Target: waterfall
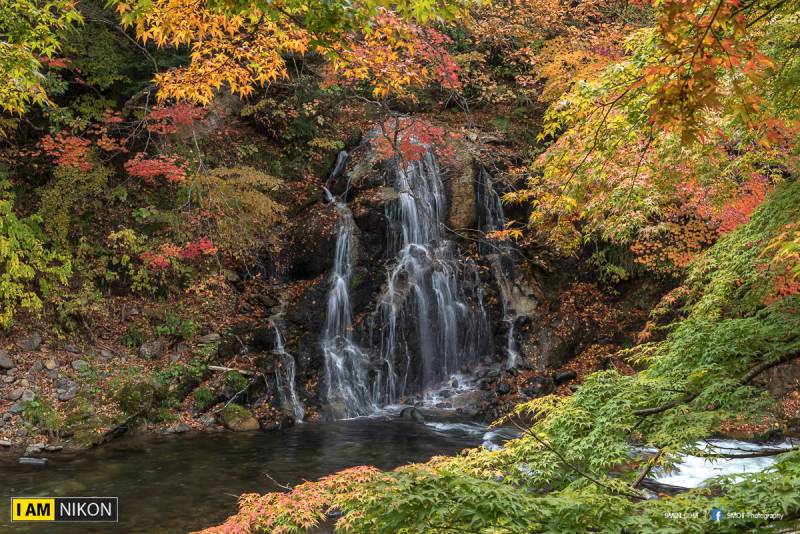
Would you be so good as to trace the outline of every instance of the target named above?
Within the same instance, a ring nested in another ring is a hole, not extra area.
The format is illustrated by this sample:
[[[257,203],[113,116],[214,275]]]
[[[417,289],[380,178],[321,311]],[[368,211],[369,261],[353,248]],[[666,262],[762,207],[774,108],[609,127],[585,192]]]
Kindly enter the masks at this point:
[[[440,172],[434,155],[429,149],[420,160],[395,169],[393,185],[398,194],[397,200],[387,206],[386,215],[389,226],[389,251],[396,251],[394,266],[388,272],[386,286],[372,319],[372,351],[378,359],[372,386],[372,399],[375,404],[394,403],[405,395],[418,392],[458,371],[464,364],[474,361],[483,354],[487,342],[488,322],[483,308],[479,280],[473,263],[460,261],[455,243],[445,238],[443,219],[446,209],[446,201]]]
[[[285,350],[284,341],[277,324],[274,320],[271,321],[275,334],[275,346],[274,353],[280,357],[280,365],[276,367],[276,382],[282,408],[286,410],[290,410],[293,414],[296,422],[302,421],[305,413],[303,407],[298,398],[295,385],[296,373],[296,363],[294,357]]]
[[[506,368],[512,368],[516,366],[519,355],[517,342],[515,338],[515,329],[518,312],[512,306],[514,295],[514,287],[509,273],[513,271],[512,249],[508,243],[489,243],[483,242],[479,244],[479,249],[490,261],[498,288],[502,304],[503,320],[507,325],[506,358]],[[478,227],[484,234],[503,229],[506,221],[499,196],[495,189],[487,172],[481,165],[478,170],[477,196],[478,208]]]
[[[336,201],[331,197],[339,214],[339,220],[333,270],[330,277],[330,288],[327,302],[325,322],[322,335],[322,348],[325,364],[325,377],[326,397],[334,417],[341,418],[363,415],[372,409],[367,384],[368,357],[355,343],[352,336],[352,313],[349,295],[349,288],[352,271],[352,244],[354,224],[352,214],[345,204]]]

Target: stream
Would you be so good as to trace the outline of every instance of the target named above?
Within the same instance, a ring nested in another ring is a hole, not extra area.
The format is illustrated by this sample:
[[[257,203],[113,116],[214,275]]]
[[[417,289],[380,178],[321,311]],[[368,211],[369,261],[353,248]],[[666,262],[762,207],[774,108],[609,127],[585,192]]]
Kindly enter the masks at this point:
[[[16,523],[11,528],[8,504],[11,496],[119,496],[119,523],[111,528],[105,523],[48,524],[47,530],[68,533],[91,532],[184,532],[218,524],[237,511],[237,498],[240,493],[281,491],[266,474],[282,484],[292,485],[357,465],[371,465],[385,470],[410,462],[424,461],[435,455],[450,454],[482,444],[485,427],[473,423],[446,421],[418,424],[405,420],[382,418],[361,418],[334,422],[301,424],[281,432],[211,433],[123,438],[98,448],[73,454],[59,453],[49,455],[49,464],[44,467],[16,465],[16,456],[0,455],[0,531],[42,532],[42,526],[35,523]]]

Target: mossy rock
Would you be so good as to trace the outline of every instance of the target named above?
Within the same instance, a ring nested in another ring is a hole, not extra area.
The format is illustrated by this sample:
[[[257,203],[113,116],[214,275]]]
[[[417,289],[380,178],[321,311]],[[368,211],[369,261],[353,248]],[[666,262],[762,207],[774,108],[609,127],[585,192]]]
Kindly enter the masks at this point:
[[[220,417],[221,421],[226,428],[235,431],[247,431],[258,430],[260,427],[258,420],[246,409],[239,405],[231,403],[220,412]]]
[[[164,386],[153,377],[147,377],[143,378],[135,378],[125,382],[121,386],[113,396],[122,411],[128,416],[139,415],[146,415],[153,412],[158,407],[165,396]]]

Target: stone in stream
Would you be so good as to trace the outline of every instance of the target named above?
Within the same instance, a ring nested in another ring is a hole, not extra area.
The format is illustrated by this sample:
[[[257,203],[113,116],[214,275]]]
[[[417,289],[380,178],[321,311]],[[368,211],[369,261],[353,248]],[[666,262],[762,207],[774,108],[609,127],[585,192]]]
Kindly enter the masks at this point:
[[[46,458],[38,458],[24,457],[20,457],[17,462],[21,465],[29,465],[42,466],[46,466],[48,461]]]
[[[260,425],[257,419],[247,410],[239,405],[230,404],[220,412],[220,417],[221,421],[226,428],[235,431],[251,431],[260,429]]]
[[[22,350],[27,351],[36,351],[41,347],[42,341],[41,335],[37,332],[34,331],[29,335],[19,340],[17,344]]]
[[[425,420],[421,412],[415,407],[406,407],[400,412],[399,417],[411,419],[420,424],[424,424]]]
[[[6,369],[4,370],[12,369],[16,366],[12,358],[8,354],[5,350],[0,349],[0,369]]]

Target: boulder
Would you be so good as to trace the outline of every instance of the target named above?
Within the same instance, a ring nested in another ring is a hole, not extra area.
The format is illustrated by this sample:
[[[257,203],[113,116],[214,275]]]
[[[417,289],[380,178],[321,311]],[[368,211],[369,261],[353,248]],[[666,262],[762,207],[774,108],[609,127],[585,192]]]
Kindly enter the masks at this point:
[[[5,370],[14,368],[15,364],[12,358],[8,354],[5,350],[0,349],[0,368]]]
[[[572,370],[567,370],[558,373],[554,375],[553,379],[556,385],[559,386],[567,383],[573,380],[577,377],[577,373]]]
[[[140,346],[139,351],[140,358],[141,357],[149,360],[161,358],[165,353],[166,349],[166,343],[161,339],[153,339],[145,342]]]
[[[251,431],[260,429],[260,425],[256,417],[246,409],[236,404],[230,404],[220,412],[220,418],[223,425],[227,428],[234,431]]]
[[[220,341],[221,337],[219,333],[210,333],[200,337],[197,341],[201,344],[211,344]]]
[[[15,388],[8,392],[5,397],[6,399],[11,401],[15,401],[19,400],[22,396],[23,392],[25,391],[24,388],[19,387],[21,388]]]
[[[534,398],[544,396],[554,392],[556,387],[552,378],[547,376],[535,376],[528,379],[520,390],[526,397]]]
[[[42,340],[41,335],[37,332],[32,332],[32,333],[24,337],[17,342],[17,344],[22,350],[27,351],[35,351],[39,349],[42,344]]]

